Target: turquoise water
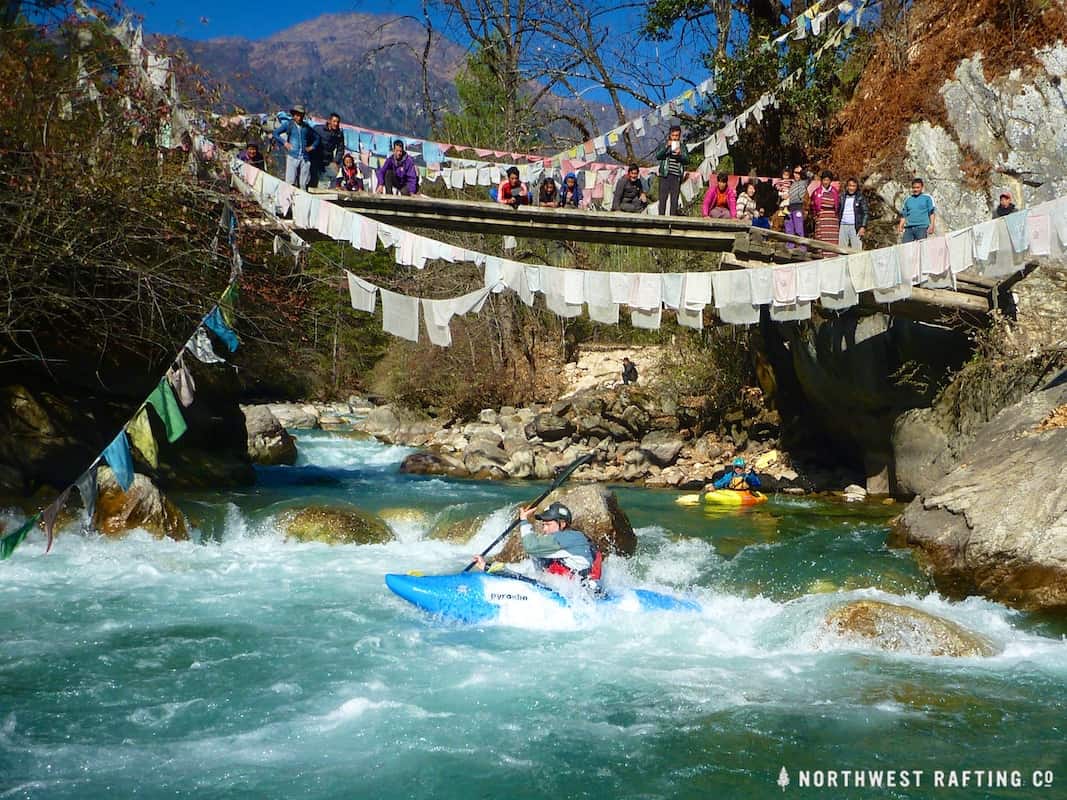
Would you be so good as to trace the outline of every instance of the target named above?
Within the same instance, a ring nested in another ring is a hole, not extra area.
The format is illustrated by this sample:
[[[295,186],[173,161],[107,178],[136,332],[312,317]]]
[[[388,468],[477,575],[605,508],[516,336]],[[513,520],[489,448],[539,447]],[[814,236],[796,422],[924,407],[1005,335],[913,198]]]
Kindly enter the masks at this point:
[[[461,482],[400,476],[396,469],[406,450],[319,434],[301,435],[301,465],[264,470],[255,490],[177,498],[198,527],[199,542],[176,543],[134,534],[121,542],[63,534],[49,556],[32,536],[0,570],[0,798],[485,798],[1066,797],[1067,646],[1055,628],[981,599],[952,604],[935,594],[906,553],[884,548],[888,508],[782,498],[749,512],[715,515],[674,505],[674,493],[620,488],[620,501],[637,528],[640,553],[629,562],[608,559],[608,585],[645,585],[698,598],[705,610],[697,616],[589,610],[567,625],[459,627],[437,624],[384,590],[386,571],[455,572],[508,523],[510,506],[536,493],[532,486]],[[990,658],[940,659],[885,653],[827,637],[820,624],[828,609],[862,596],[911,605],[947,618],[994,641],[1000,653]],[[286,507],[343,500],[384,514],[398,535],[390,544],[340,547],[285,543],[275,520]],[[926,771],[922,789],[832,790],[798,787],[799,770],[881,769]],[[934,789],[932,771],[1019,769],[1021,788]],[[460,545],[426,539],[436,520],[486,515],[474,542]],[[1055,774],[1051,790],[1032,786],[1035,769]],[[785,793],[774,783],[785,765],[793,778]]]

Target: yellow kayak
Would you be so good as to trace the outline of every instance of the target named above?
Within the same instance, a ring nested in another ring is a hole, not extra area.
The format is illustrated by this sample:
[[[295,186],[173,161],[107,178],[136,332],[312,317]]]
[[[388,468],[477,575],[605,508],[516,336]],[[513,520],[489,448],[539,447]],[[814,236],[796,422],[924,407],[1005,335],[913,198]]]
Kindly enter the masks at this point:
[[[757,491],[721,489],[699,494],[689,494],[678,497],[675,502],[681,505],[698,505],[703,504],[719,506],[733,506],[737,507],[758,505],[767,501],[767,496]]]

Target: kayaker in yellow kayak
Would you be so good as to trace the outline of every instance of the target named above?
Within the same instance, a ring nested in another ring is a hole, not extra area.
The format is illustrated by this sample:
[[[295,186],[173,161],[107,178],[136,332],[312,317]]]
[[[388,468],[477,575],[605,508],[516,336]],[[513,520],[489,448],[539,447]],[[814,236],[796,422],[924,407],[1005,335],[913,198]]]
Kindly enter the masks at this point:
[[[762,481],[751,467],[746,472],[746,463],[744,458],[736,457],[732,464],[732,469],[705,487],[704,491],[708,492],[720,489],[729,489],[741,491],[759,489]]]

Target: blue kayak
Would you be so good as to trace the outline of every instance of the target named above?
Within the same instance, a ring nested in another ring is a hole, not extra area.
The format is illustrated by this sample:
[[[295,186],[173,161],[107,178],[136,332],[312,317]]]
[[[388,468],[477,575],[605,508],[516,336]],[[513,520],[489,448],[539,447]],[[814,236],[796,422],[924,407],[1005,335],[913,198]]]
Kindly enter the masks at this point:
[[[454,574],[432,576],[387,574],[384,581],[391,591],[422,610],[446,620],[468,623],[496,621],[512,624],[532,624],[570,617],[572,602],[567,597],[545,584],[528,577],[511,572],[489,573],[472,571]],[[671,611],[698,612],[702,609],[696,602],[645,589],[634,589],[615,594],[609,593],[589,600],[597,606],[611,606],[634,611]]]

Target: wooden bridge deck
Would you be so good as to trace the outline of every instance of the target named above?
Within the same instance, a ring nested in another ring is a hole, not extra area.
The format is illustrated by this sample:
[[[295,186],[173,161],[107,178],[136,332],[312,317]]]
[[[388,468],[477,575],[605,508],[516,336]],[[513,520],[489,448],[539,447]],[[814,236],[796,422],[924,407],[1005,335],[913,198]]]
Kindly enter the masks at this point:
[[[404,228],[422,228],[567,241],[600,243],[698,251],[730,252],[749,260],[777,263],[795,262],[824,257],[825,252],[845,254],[852,251],[822,242],[763,229],[755,229],[741,221],[698,217],[664,216],[530,206],[515,208],[497,203],[375,194],[312,190],[317,195],[376,220]]]
[[[312,189],[312,193],[376,220],[399,227],[495,234],[566,241],[589,242],[726,253],[720,268],[729,269],[768,263],[792,263],[826,257],[826,253],[847,254],[854,251],[828,243],[759,228],[734,220],[646,215],[538,207],[513,208],[501,204],[418,197],[406,197]],[[911,298],[890,304],[877,303],[870,292],[860,294],[860,307],[929,322],[941,322],[953,316],[978,322],[998,305],[999,282],[965,272],[957,277],[956,290],[914,287]],[[297,228],[295,232],[311,242],[324,238],[317,230]]]

